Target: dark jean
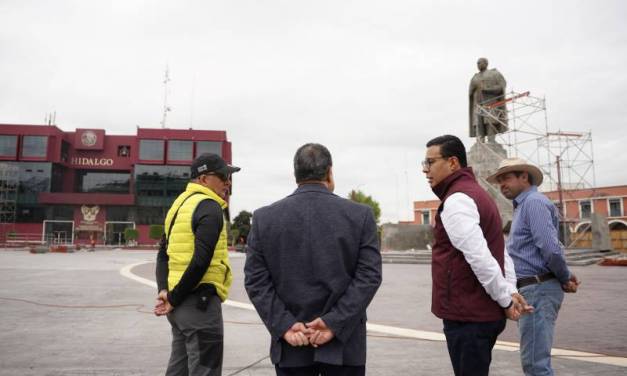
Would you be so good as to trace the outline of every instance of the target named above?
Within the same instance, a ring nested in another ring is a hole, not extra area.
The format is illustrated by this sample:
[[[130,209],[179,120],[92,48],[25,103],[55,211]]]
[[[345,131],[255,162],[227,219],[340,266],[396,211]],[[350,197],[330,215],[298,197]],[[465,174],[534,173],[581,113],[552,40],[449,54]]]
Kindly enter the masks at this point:
[[[275,367],[277,376],[352,376],[365,376],[365,366],[340,366],[321,363],[317,363],[313,365],[305,367],[286,367],[282,368],[277,365]]]
[[[448,349],[455,376],[488,376],[492,355],[491,353],[498,336],[504,330],[506,323],[506,319],[501,320],[486,322],[464,322],[448,320],[443,320],[444,326],[444,333],[446,337]]]

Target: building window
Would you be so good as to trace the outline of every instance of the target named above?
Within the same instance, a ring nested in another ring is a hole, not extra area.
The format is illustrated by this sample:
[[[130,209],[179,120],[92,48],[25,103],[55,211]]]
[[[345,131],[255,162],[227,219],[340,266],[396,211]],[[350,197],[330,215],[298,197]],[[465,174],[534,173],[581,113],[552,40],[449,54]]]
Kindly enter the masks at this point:
[[[64,162],[68,162],[69,160],[69,153],[70,145],[68,142],[64,141],[62,141],[61,152],[61,161]]]
[[[83,171],[79,171],[77,174],[77,192],[91,193],[95,192],[104,193],[130,193],[130,173],[113,173],[105,172]]]
[[[37,206],[26,206],[18,205],[16,213],[16,222],[35,223],[42,223],[46,219],[45,210],[43,207]]]
[[[196,144],[196,157],[202,154],[207,153],[212,153],[217,155],[222,156],[222,142],[208,141],[197,141]]]
[[[17,153],[17,136],[9,135],[0,135],[0,156],[5,157],[15,157]]]
[[[428,211],[423,211],[422,214],[422,224],[430,224],[430,212]]]
[[[165,219],[166,214],[168,209],[167,207],[143,207],[139,210],[137,212],[136,224],[142,225],[157,224],[163,224]]]
[[[591,201],[587,200],[585,201],[581,201],[579,202],[580,208],[580,218],[584,219],[585,218],[590,218],[592,210],[591,205]]]
[[[609,199],[609,216],[612,217],[619,217],[623,216],[621,203],[622,199],[618,198],[613,198],[615,199]]]
[[[117,153],[119,157],[130,157],[130,146],[126,145],[119,145],[118,148],[118,153]]]
[[[74,220],[74,206],[56,205],[52,207],[52,218],[55,220]]]
[[[142,160],[163,161],[164,153],[164,140],[140,140],[140,149],[139,158]]]
[[[559,201],[552,201],[552,202],[560,216],[562,215],[561,209],[561,205]]]
[[[22,157],[45,158],[47,154],[47,150],[48,136],[24,136],[22,143]]]
[[[185,190],[185,188],[190,179],[190,170],[188,166],[159,166],[135,165],[135,178],[136,194],[140,196],[165,197],[173,195],[176,196]]]
[[[130,207],[120,206],[108,206],[106,209],[106,221],[131,221],[132,219],[130,214],[131,210]]]
[[[64,184],[64,168],[57,164],[53,164],[51,174],[51,181],[50,192],[62,192]]]
[[[37,203],[37,197],[39,192],[50,192],[51,187],[52,169],[52,163],[40,162],[18,162],[13,165],[19,166],[19,174],[18,203],[29,204]]]
[[[194,158],[192,157],[193,151],[193,141],[184,141],[176,140],[174,141],[168,141],[168,161],[190,161]]]

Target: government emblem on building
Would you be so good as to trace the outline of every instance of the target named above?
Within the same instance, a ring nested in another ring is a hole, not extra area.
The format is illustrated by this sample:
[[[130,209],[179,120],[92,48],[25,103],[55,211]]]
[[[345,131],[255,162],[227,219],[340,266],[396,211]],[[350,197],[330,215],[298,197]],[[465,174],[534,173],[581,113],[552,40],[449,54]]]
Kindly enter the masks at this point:
[[[95,132],[91,131],[84,131],[81,137],[81,141],[83,145],[89,147],[94,146],[97,142],[97,136]]]

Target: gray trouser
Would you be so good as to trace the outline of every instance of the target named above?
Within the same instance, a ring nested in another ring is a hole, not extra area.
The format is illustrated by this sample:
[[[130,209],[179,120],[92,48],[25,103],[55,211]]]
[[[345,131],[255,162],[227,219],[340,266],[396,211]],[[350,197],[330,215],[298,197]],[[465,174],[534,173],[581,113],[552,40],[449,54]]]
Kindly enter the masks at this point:
[[[222,372],[223,346],[223,323],[220,298],[215,295],[209,296],[209,303],[205,312],[196,307],[199,298],[195,293],[188,297],[167,316],[172,328],[172,348],[168,366],[165,376],[220,376]]]

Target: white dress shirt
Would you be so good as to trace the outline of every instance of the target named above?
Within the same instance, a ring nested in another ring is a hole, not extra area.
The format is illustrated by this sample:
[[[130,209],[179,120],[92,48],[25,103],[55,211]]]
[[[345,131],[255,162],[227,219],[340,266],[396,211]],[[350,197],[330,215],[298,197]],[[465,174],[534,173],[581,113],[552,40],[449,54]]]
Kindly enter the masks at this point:
[[[453,246],[462,252],[477,278],[491,298],[504,308],[509,306],[512,300],[511,295],[516,292],[516,277],[513,263],[506,249],[504,249],[504,261],[505,277],[503,276],[500,266],[489,250],[486,240],[480,227],[480,217],[475,201],[464,193],[457,192],[447,198],[440,216],[446,232]]]

